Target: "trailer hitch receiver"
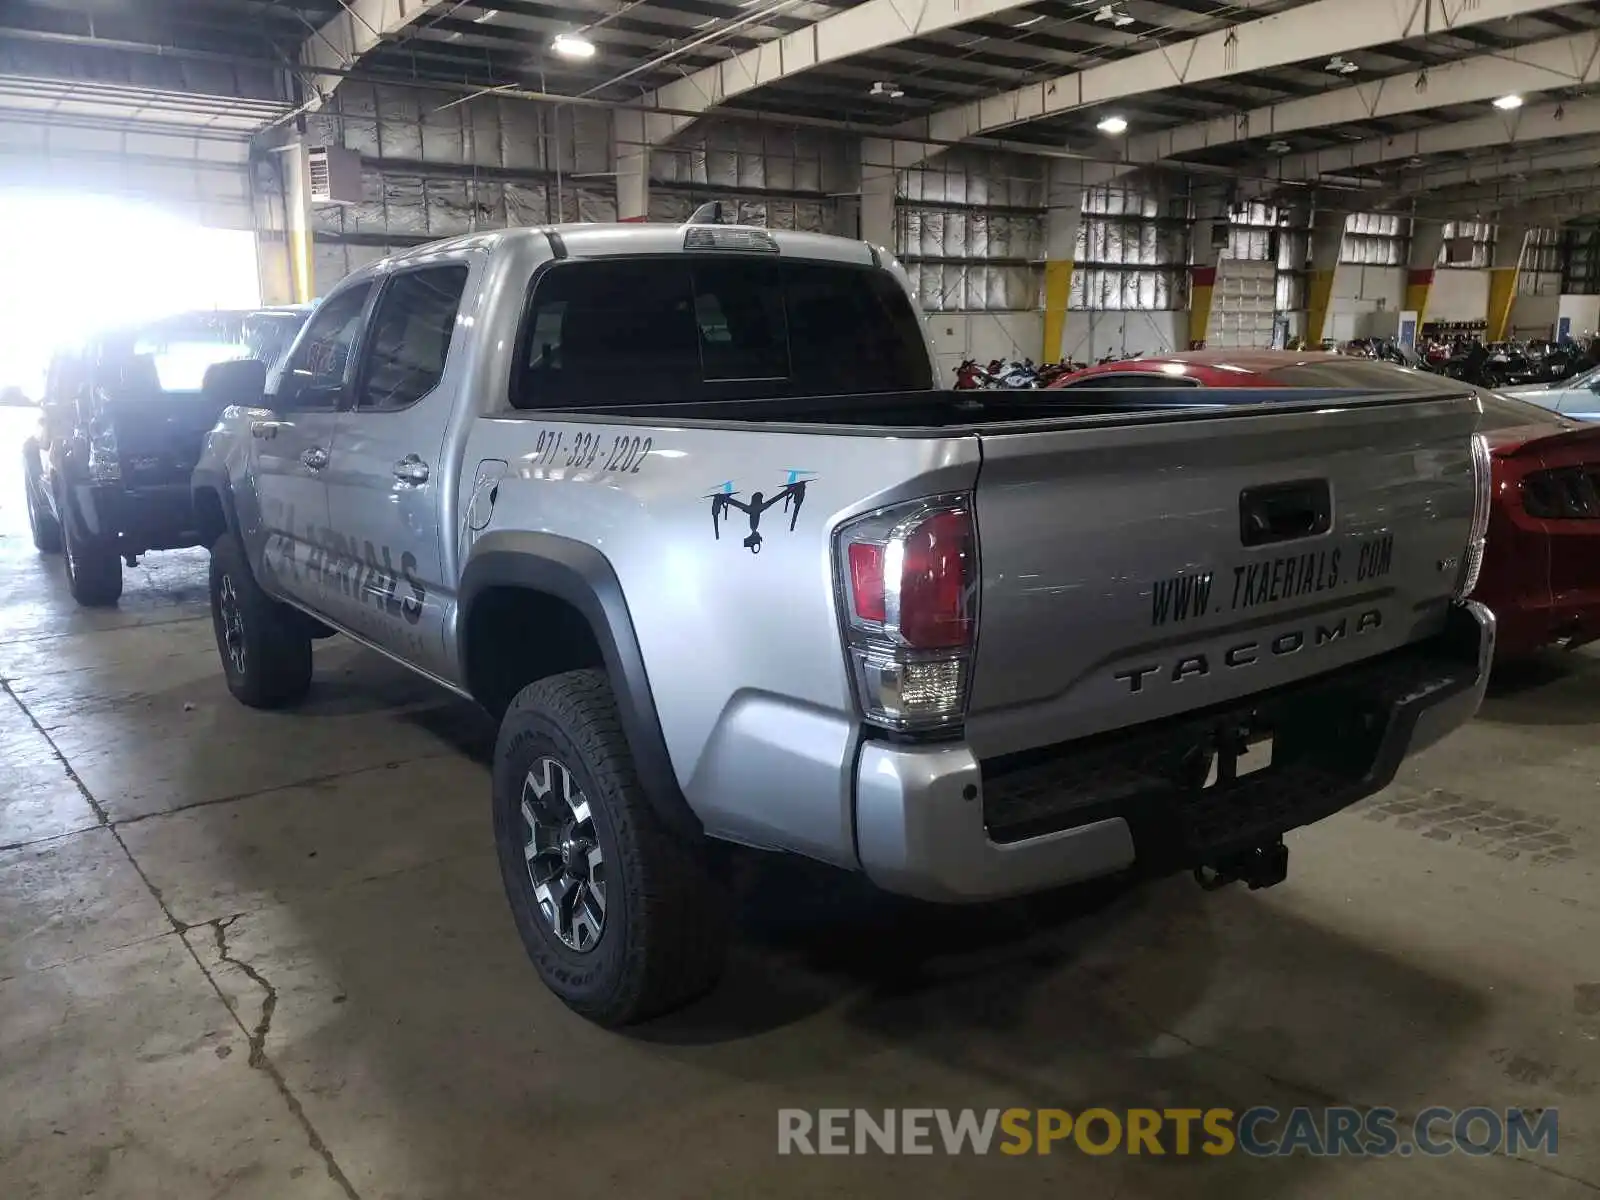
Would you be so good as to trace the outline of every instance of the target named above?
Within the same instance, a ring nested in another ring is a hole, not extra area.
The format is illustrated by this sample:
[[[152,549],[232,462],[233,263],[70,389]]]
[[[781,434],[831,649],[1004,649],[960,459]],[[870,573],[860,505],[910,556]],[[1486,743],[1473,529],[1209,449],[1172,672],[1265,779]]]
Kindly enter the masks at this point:
[[[1194,869],[1195,880],[1203,890],[1214,891],[1235,882],[1244,882],[1252,890],[1274,886],[1286,880],[1288,865],[1288,849],[1280,838],[1224,857]]]

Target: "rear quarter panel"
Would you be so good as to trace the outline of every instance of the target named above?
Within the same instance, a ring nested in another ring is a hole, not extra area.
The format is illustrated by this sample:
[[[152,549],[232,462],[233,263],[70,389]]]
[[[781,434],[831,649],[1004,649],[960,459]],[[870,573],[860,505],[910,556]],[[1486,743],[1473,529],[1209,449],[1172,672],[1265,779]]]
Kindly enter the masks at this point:
[[[767,427],[665,426],[538,413],[479,418],[468,437],[463,479],[499,480],[464,497],[457,535],[461,562],[470,562],[473,544],[491,530],[540,531],[600,549],[621,584],[677,780],[709,833],[757,844],[780,844],[840,863],[853,860],[849,799],[858,721],[841,645],[831,559],[831,532],[845,519],[878,506],[931,493],[971,489],[978,470],[977,439],[900,437]],[[761,513],[754,544],[748,515],[713,498],[769,502],[793,485],[804,485],[798,507],[794,492]]]

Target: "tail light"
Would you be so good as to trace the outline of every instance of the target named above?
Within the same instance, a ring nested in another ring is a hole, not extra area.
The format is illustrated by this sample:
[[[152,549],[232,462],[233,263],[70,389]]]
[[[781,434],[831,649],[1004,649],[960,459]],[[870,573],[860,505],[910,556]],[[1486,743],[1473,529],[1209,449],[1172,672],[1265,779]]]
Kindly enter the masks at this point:
[[[860,706],[867,722],[899,731],[929,730],[959,723],[965,716],[977,627],[978,564],[970,497],[959,495],[938,497],[878,510],[845,525],[836,535],[835,570],[844,618],[846,649]]]
[[[1464,599],[1470,595],[1477,585],[1484,557],[1486,535],[1491,513],[1492,493],[1492,463],[1487,439],[1481,433],[1472,436],[1472,455],[1474,479],[1474,505],[1469,537],[1455,594],[1457,599]]]

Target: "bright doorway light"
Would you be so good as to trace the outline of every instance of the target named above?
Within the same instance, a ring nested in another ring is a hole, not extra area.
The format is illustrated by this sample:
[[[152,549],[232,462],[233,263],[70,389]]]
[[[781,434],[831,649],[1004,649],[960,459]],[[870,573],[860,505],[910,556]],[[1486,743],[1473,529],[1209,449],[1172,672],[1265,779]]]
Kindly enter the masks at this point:
[[[0,385],[20,385],[28,396],[38,396],[50,353],[104,326],[142,321],[180,311],[251,308],[260,305],[261,297],[254,235],[246,230],[211,229],[193,225],[152,206],[110,196],[0,189],[0,257],[8,286],[0,291]]]

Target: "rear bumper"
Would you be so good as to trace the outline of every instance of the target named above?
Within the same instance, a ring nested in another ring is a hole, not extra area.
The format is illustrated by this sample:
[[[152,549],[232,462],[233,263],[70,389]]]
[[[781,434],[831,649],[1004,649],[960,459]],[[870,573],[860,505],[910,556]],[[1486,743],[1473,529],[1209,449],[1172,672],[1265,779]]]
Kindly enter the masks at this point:
[[[200,544],[190,486],[186,482],[129,488],[118,484],[78,484],[73,487],[73,499],[82,528],[92,538],[117,538],[120,548],[133,554],[152,549],[170,549]]]
[[[1482,701],[1495,646],[1495,617],[1482,605],[1452,609],[1449,628],[1436,639],[1243,702],[999,761],[980,762],[963,743],[909,747],[869,741],[860,754],[855,783],[856,839],[861,866],[874,881],[890,891],[941,901],[972,901],[1029,892],[1132,869],[1152,875],[1210,863],[1332,814],[1388,785],[1404,757],[1431,745],[1468,720]],[[1206,748],[1218,734],[1245,724],[1273,731],[1274,767],[1223,785],[1202,789]]]

